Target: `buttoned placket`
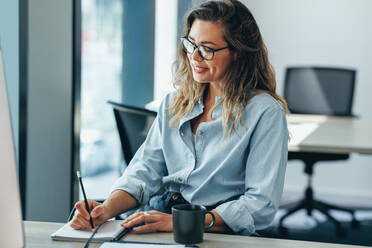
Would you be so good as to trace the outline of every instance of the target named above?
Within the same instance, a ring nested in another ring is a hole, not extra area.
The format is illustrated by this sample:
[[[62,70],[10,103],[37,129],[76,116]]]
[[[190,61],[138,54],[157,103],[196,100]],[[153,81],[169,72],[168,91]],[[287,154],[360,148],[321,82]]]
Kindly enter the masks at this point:
[[[199,99],[198,104],[198,106],[191,111],[191,112],[181,119],[179,127],[179,131],[180,137],[182,141],[187,148],[186,151],[189,155],[188,156],[187,154],[189,163],[187,165],[188,169],[186,173],[183,175],[177,176],[179,177],[175,179],[180,183],[187,183],[187,180],[189,176],[194,169],[196,164],[196,154],[195,147],[191,139],[193,138],[192,135],[191,126],[190,121],[194,118],[202,113],[204,106],[199,104],[202,102]]]
[[[201,153],[203,149],[204,139],[204,129],[205,123],[201,123],[198,128],[195,138],[195,156],[196,164],[200,158]]]
[[[184,144],[187,148],[187,153],[189,153],[188,158],[189,163],[188,164],[189,169],[186,174],[177,178],[177,181],[181,183],[183,182],[186,183],[188,178],[192,171],[196,168],[201,154],[203,149],[203,145],[205,141],[205,123],[200,124],[195,135],[195,141],[194,146],[192,140],[194,138],[192,134],[190,121],[194,118],[202,113],[204,109],[204,106],[202,98],[199,98],[197,104],[193,110],[188,114],[181,119],[179,127],[179,132],[182,140]],[[221,114],[222,105],[214,110],[212,114],[213,118],[214,118]],[[220,99],[220,97],[216,97],[215,102],[216,104]],[[189,127],[189,130],[186,128]]]
[[[193,156],[191,155],[192,149],[189,143],[185,128],[186,123],[180,127],[179,131],[181,138],[182,141],[187,148],[186,148],[185,152],[190,154],[189,155],[188,157]],[[183,175],[178,176],[176,179],[179,183],[186,183],[185,180],[188,176],[189,176],[190,172],[188,172]]]

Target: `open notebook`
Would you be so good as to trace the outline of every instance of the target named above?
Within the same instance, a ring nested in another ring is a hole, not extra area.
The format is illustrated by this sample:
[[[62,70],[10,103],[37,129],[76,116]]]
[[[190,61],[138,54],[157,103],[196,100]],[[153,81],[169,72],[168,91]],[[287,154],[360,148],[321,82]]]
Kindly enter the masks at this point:
[[[51,235],[52,240],[71,241],[84,241],[88,240],[91,236],[93,232],[90,230],[76,230],[70,227],[69,223],[66,223],[65,225],[52,234]],[[114,239],[121,235],[125,229],[119,225],[124,221],[120,220],[109,220],[103,224],[94,236],[93,241],[109,241]]]

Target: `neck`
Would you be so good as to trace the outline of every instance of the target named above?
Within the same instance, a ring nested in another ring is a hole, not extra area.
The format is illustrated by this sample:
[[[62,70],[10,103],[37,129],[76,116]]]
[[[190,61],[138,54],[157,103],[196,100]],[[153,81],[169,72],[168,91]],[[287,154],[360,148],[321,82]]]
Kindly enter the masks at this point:
[[[214,101],[217,95],[218,96],[222,96],[222,92],[219,86],[218,87],[218,83],[210,82],[212,83],[209,83],[207,98],[208,100],[213,101],[214,104]]]

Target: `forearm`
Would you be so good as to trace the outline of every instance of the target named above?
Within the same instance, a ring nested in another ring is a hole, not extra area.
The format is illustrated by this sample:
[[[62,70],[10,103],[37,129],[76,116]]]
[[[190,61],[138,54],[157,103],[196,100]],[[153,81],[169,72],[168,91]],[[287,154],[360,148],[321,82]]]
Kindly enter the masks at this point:
[[[109,198],[107,198],[103,204],[105,209],[105,213],[107,211],[108,218],[112,218],[137,206],[138,204],[137,200],[131,195],[125,191],[121,190],[116,190],[110,194]]]
[[[210,231],[215,232],[228,233],[232,233],[231,229],[227,226],[221,217],[216,211],[212,210],[211,212],[214,214],[215,218],[215,222],[214,226],[210,229]],[[209,214],[207,214],[205,218],[205,226],[209,226],[212,221],[212,216]]]

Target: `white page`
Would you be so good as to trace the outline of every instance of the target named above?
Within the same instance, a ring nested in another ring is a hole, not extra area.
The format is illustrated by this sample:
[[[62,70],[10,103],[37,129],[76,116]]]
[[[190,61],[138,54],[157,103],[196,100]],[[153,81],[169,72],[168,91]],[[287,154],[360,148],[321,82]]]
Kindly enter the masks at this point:
[[[182,245],[178,245],[160,244],[147,244],[129,243],[121,243],[105,242],[99,247],[102,248],[161,248],[165,247],[172,248],[183,248],[186,246]]]
[[[92,234],[92,230],[76,230],[70,227],[69,223],[66,223],[66,224],[50,236],[54,239],[65,239],[70,240],[77,239],[81,240],[82,239],[86,239],[90,238]],[[122,223],[122,220],[111,220],[106,222],[100,227],[100,228],[96,234],[95,233],[94,239],[104,239],[109,240],[117,236],[117,235],[121,230],[125,229],[119,225]]]

